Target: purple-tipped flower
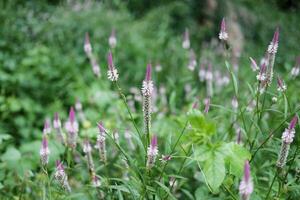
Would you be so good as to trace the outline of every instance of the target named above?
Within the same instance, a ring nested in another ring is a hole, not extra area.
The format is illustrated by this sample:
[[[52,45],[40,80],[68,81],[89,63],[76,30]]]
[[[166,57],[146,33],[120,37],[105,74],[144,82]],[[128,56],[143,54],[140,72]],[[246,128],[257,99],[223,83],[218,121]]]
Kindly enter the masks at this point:
[[[105,143],[106,137],[106,131],[102,123],[103,122],[99,122],[98,124],[99,132],[99,136],[98,134],[97,139],[96,148],[98,148],[100,158],[105,164],[106,162],[106,141]]]
[[[152,136],[151,142],[148,148],[147,153],[147,169],[151,169],[154,166],[156,158],[158,154],[157,137],[157,136],[153,135],[155,136]]]
[[[295,136],[295,128],[297,124],[298,120],[298,117],[296,116],[294,116],[290,123],[288,128],[286,128],[282,135],[282,143],[280,152],[279,157],[277,163],[277,167],[282,168],[285,166],[288,155],[289,150],[290,146],[291,142],[292,143]]]
[[[251,179],[250,170],[250,165],[248,159],[245,163],[244,168],[244,175],[241,182],[240,181],[239,189],[239,193],[241,197],[242,200],[249,200],[251,195],[253,191],[253,183]]]
[[[145,134],[146,134],[150,131],[151,121],[151,114],[152,110],[151,105],[152,104],[151,99],[153,91],[154,85],[153,87],[153,83],[151,79],[151,75],[152,67],[150,63],[147,66],[146,75],[145,79],[143,82],[141,92],[142,90],[143,102],[143,110],[144,122]]]
[[[183,33],[183,38],[182,47],[185,49],[189,49],[190,47],[190,45],[189,32],[188,28],[186,28],[184,34]]]
[[[271,41],[269,46],[268,47],[268,53],[271,54],[275,54],[277,53],[279,38],[279,28],[277,27],[274,33],[272,41]]]
[[[59,116],[60,115],[56,112],[54,116],[53,125],[54,128],[57,129],[61,128],[61,122]]]
[[[210,98],[209,97],[204,100],[205,106],[204,113],[207,114],[210,108]]]
[[[61,163],[58,159],[56,162],[56,170],[54,175],[56,180],[58,181],[63,188],[69,192],[71,192],[71,189],[68,182],[68,178],[66,173],[65,172],[62,162]]]
[[[88,33],[87,31],[85,35],[84,50],[85,52],[88,57],[91,58],[92,56],[92,47],[90,42],[90,38]]]
[[[69,118],[67,122],[65,124],[65,129],[67,130],[68,134],[68,144],[71,148],[75,148],[76,146],[77,139],[79,128],[79,126],[75,118],[75,112],[73,107],[71,107],[70,110],[69,114]]]
[[[114,29],[112,29],[109,39],[108,38],[109,45],[111,48],[115,48],[117,44],[116,34]]]
[[[251,61],[251,65],[250,65],[253,71],[258,71],[259,69],[259,68],[255,60],[251,57],[249,57],[250,61]]]
[[[46,135],[50,134],[51,132],[51,128],[50,124],[49,119],[46,119],[44,123],[43,134]]]
[[[277,77],[277,87],[278,85],[277,90],[280,92],[286,92],[284,91],[288,88],[287,87],[284,82],[280,77]]]
[[[48,146],[48,140],[46,135],[44,135],[42,140],[42,144],[40,150],[40,154],[41,162],[43,166],[47,165],[49,161],[50,150]]]
[[[109,69],[107,73],[108,79],[111,81],[117,81],[119,76],[118,72],[114,65],[113,60],[112,54],[111,51],[108,54],[107,61],[108,59],[108,67]]]
[[[223,18],[221,24],[219,36],[219,39],[222,40],[226,41],[228,38],[228,33],[226,31],[226,27],[225,18]]]

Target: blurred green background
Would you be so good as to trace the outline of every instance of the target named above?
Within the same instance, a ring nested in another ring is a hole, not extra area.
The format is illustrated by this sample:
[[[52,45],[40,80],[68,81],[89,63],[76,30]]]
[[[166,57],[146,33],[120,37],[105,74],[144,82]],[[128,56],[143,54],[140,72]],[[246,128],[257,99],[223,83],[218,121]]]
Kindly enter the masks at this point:
[[[63,119],[66,119],[69,107],[73,105],[78,97],[81,101],[86,114],[94,127],[96,121],[102,118],[117,120],[118,116],[114,109],[118,104],[111,100],[115,94],[111,92],[111,87],[106,77],[107,66],[106,57],[109,50],[108,39],[112,29],[116,29],[117,46],[113,51],[115,64],[119,71],[121,84],[126,94],[140,88],[144,75],[147,62],[151,61],[155,67],[160,62],[162,70],[154,70],[154,79],[157,87],[165,89],[166,103],[160,98],[157,103],[158,109],[168,115],[180,113],[198,97],[202,100],[206,95],[202,84],[198,78],[198,66],[194,74],[187,70],[188,58],[187,52],[181,47],[183,33],[186,28],[190,29],[191,45],[200,64],[202,57],[210,58],[214,67],[226,72],[224,64],[217,56],[212,56],[216,51],[214,45],[218,39],[219,25],[223,15],[228,22],[230,35],[237,39],[231,42],[238,54],[239,76],[242,88],[248,88],[242,81],[256,78],[247,76],[250,71],[249,55],[259,61],[263,56],[277,26],[280,28],[280,45],[276,63],[276,70],[288,77],[297,57],[300,53],[300,14],[300,1],[294,0],[184,0],[180,1],[164,0],[157,1],[147,0],[78,1],[74,0],[62,1],[9,1],[1,0],[0,6],[0,152],[9,155],[16,152],[7,152],[7,147],[26,148],[26,144],[41,137],[44,120],[53,117],[54,112],[59,112]],[[102,77],[97,79],[92,72],[90,64],[83,50],[85,32],[89,32],[94,52],[100,65]],[[214,103],[222,102],[225,96],[230,103],[232,96],[228,97],[225,89],[214,97]],[[297,80],[288,86],[294,88],[291,102],[297,100],[300,92],[296,89],[300,86]],[[140,105],[136,103],[134,107],[140,110]],[[190,93],[186,90],[190,87]]]

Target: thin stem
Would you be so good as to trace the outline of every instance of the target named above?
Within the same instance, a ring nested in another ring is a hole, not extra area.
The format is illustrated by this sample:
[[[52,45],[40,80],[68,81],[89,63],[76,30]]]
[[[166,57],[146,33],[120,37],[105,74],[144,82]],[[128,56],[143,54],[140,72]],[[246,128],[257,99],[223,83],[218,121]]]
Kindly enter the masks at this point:
[[[267,193],[265,200],[268,200],[269,198],[270,193],[272,189],[274,183],[278,175],[279,171],[278,169],[277,169],[272,181]]]
[[[147,147],[145,143],[143,142],[142,135],[138,128],[136,123],[133,117],[130,109],[127,103],[127,101],[126,97],[122,92],[122,90],[119,85],[117,81],[114,82],[116,87],[117,87],[118,92],[120,96],[123,101],[124,105],[125,105],[131,120],[139,136],[139,137],[143,144],[145,152],[146,150],[147,152]]]

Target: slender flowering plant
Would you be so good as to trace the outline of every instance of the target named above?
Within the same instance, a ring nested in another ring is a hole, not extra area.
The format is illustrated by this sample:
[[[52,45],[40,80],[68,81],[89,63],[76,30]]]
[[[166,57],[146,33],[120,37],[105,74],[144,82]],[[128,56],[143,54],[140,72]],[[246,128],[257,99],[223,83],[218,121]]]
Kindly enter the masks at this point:
[[[151,79],[151,75],[152,67],[150,63],[147,66],[146,75],[142,85],[142,90],[141,88],[143,99],[143,110],[144,122],[145,134],[149,135],[151,123],[151,111],[152,113],[151,104],[152,104],[151,99],[153,91],[153,83]]]
[[[94,164],[91,152],[92,152],[92,148],[89,141],[86,139],[85,141],[84,139],[83,146],[83,151],[86,155],[86,156],[88,167],[91,173],[93,173],[95,171],[94,168]]]
[[[117,70],[114,65],[113,60],[112,53],[110,52],[109,51],[107,59],[108,61],[108,69],[109,67],[107,74],[109,80],[113,82],[118,80],[119,75]]]
[[[46,166],[48,164],[49,160],[50,150],[48,146],[48,142],[47,135],[43,135],[42,144],[40,150],[40,155],[42,166]]]
[[[221,22],[220,30],[219,35],[219,39],[223,41],[226,41],[228,38],[228,34],[226,30],[226,26],[225,19],[224,17]]]
[[[281,149],[280,151],[278,160],[276,165],[277,165],[278,168],[282,168],[285,166],[288,155],[289,150],[290,146],[291,142],[292,143],[295,136],[295,128],[297,124],[298,120],[298,117],[296,116],[294,116],[290,123],[288,128],[286,128],[282,135],[282,142]]]
[[[206,77],[206,73],[205,64],[203,63],[201,63],[199,71],[199,78],[201,82],[205,81]]]
[[[190,52],[190,56],[188,65],[188,69],[192,71],[194,71],[197,64],[195,52],[192,50]]]
[[[184,34],[183,33],[183,38],[182,47],[185,49],[189,49],[190,47],[190,43],[189,32],[188,28],[186,28]]]
[[[268,50],[267,50],[269,54],[276,54],[278,49],[279,37],[279,28],[276,28],[276,29],[274,33],[273,38],[268,47]]]
[[[151,169],[154,166],[156,158],[158,154],[157,137],[157,136],[153,135],[155,136],[152,136],[151,142],[148,148],[147,155],[147,169]]]
[[[69,118],[67,122],[65,124],[65,128],[68,133],[67,141],[68,145],[72,148],[75,148],[77,143],[78,132],[79,130],[79,126],[75,118],[75,112],[73,107],[71,107],[70,110],[69,114]]]
[[[240,181],[239,189],[239,193],[241,197],[242,200],[249,200],[251,195],[253,191],[253,183],[251,179],[250,170],[250,165],[248,159],[245,163],[244,168],[244,175],[241,182]]]
[[[104,127],[102,122],[100,122],[98,123],[99,133],[97,137],[97,141],[96,148],[98,148],[99,152],[100,160],[101,158],[102,162],[106,163],[106,131]]]
[[[58,159],[56,162],[56,170],[54,176],[57,181],[58,181],[61,186],[62,187],[69,192],[71,192],[71,189],[68,181],[68,177],[66,173],[65,172],[62,162],[61,163]]]
[[[115,29],[112,29],[111,33],[108,40],[109,44],[109,45],[111,48],[115,48],[117,44],[116,33],[115,34]]]

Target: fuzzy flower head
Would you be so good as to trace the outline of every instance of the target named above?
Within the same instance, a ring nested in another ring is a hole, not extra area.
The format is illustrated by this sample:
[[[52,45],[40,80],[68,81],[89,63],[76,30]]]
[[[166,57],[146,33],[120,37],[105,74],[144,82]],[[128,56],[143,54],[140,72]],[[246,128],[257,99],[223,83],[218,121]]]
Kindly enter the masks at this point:
[[[143,96],[151,96],[151,95],[153,91],[153,87],[154,89],[153,83],[151,79],[151,76],[152,66],[150,62],[147,66],[145,80],[143,82],[142,88],[142,92]]]
[[[285,92],[287,88],[287,87],[282,79],[278,77],[277,80],[277,87],[278,85],[277,90],[280,92]]]
[[[85,35],[84,50],[85,52],[88,57],[91,57],[92,55],[92,47],[90,42],[90,38],[88,33],[87,31]]]
[[[109,45],[111,48],[115,48],[117,44],[116,33],[115,34],[115,29],[112,29],[109,39],[108,38]]]
[[[271,40],[269,47],[268,45],[268,50],[267,50],[269,54],[275,54],[277,53],[279,38],[279,28],[277,27],[274,33],[272,41]]]
[[[228,33],[226,31],[226,27],[225,18],[223,18],[221,22],[220,32],[219,35],[219,39],[222,40],[226,41],[228,38]]]
[[[241,182],[240,183],[239,188],[239,192],[242,200],[249,200],[250,198],[250,196],[253,191],[253,183],[251,179],[250,170],[250,165],[248,159],[245,163],[244,168],[244,175]]]
[[[259,70],[259,68],[256,62],[253,58],[249,57],[249,58],[251,62],[251,66],[250,64],[251,67],[254,72]]]
[[[203,63],[202,62],[199,70],[199,77],[200,81],[204,82],[202,81],[204,81],[206,77],[206,73],[205,64]]]
[[[188,67],[189,70],[194,71],[195,68],[197,64],[195,52],[192,50],[190,51],[190,55]]]
[[[42,144],[40,149],[40,153],[41,161],[43,166],[47,165],[49,161],[50,150],[48,146],[48,140],[46,135],[44,135],[42,140]]]
[[[87,154],[91,152],[92,150],[92,148],[89,141],[88,140],[84,140],[83,145],[83,152]]]
[[[59,116],[60,115],[56,112],[54,116],[53,125],[54,128],[57,129],[61,128],[61,122]]]
[[[295,127],[298,121],[298,117],[296,115],[291,121],[289,127],[285,129],[285,130],[282,135],[282,138],[283,142],[288,143],[286,144],[290,144],[292,143],[295,136]]]
[[[256,77],[258,81],[262,81],[261,82],[266,80],[266,65],[267,64],[263,63],[260,69],[260,71]]]
[[[45,135],[47,135],[51,133],[51,128],[49,120],[45,120],[44,124],[43,133]]]
[[[61,161],[57,160],[56,163],[56,170],[54,176],[57,181],[61,184],[61,186],[69,192],[71,192],[71,189],[68,182],[68,177],[66,173],[65,172],[63,165]]]
[[[156,157],[158,154],[157,138],[158,137],[154,135],[151,140],[151,142],[148,148],[147,153],[148,158],[147,161],[147,167],[148,169],[153,167],[155,162]]]
[[[118,72],[114,65],[113,60],[112,53],[110,52],[109,51],[107,59],[108,61],[108,67],[109,69],[107,73],[108,79],[111,81],[117,81],[119,76]]]
[[[190,47],[190,45],[189,32],[188,28],[186,28],[184,34],[183,33],[183,38],[182,47],[185,49],[189,49]]]

